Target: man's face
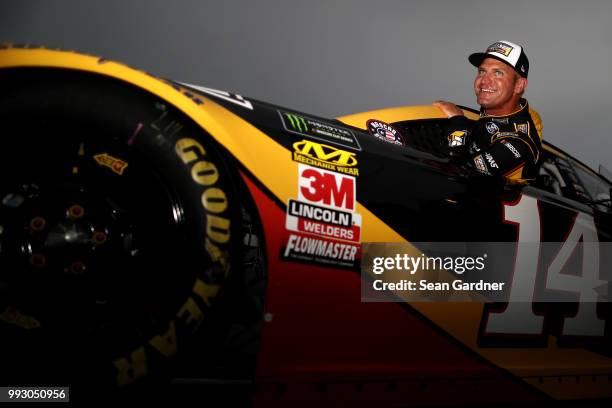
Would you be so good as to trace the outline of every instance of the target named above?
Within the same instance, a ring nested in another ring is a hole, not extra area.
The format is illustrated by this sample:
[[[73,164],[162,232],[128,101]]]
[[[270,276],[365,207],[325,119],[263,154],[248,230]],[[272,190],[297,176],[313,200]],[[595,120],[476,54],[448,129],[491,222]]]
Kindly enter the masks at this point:
[[[505,115],[513,112],[517,105],[520,98],[520,94],[524,89],[526,85],[526,79],[520,78],[516,72],[509,66],[502,62],[491,58],[486,58],[479,67],[477,75],[474,82],[474,88],[478,104],[485,108],[489,114]]]

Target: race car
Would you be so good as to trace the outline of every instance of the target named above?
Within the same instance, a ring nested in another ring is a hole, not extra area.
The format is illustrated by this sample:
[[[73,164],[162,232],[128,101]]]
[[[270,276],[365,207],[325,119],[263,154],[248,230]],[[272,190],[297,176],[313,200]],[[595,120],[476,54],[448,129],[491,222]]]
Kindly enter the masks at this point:
[[[383,109],[329,119],[262,102],[233,93],[165,79],[104,58],[37,46],[6,44],[0,49],[0,121],[3,135],[0,192],[0,323],[3,385],[72,385],[74,392],[91,387],[104,390],[144,388],[156,383],[245,385],[254,404],[447,405],[608,398],[612,396],[611,312],[607,298],[609,276],[597,266],[612,238],[611,180],[545,141],[537,179],[508,183],[487,177],[449,157],[445,135],[446,120],[434,106],[409,106]],[[508,288],[534,288],[525,298],[502,301],[417,301],[396,292],[393,301],[369,301],[375,276],[363,268],[366,245],[395,243],[418,253],[425,242],[499,242],[528,267],[515,274],[509,261]],[[569,302],[542,302],[530,295],[539,286],[565,293]],[[557,245],[550,255],[519,250],[526,243]],[[578,263],[579,274],[563,274],[564,263]],[[465,108],[466,117],[476,120],[479,114]]]

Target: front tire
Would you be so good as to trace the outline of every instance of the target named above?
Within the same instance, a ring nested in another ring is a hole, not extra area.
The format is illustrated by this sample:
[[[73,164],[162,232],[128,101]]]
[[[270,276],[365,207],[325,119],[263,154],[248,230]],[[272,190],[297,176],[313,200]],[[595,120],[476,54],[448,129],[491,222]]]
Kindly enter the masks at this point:
[[[0,144],[3,155],[0,166],[0,324],[3,384],[70,382],[110,388],[142,383],[166,376],[180,352],[191,347],[190,339],[210,326],[218,298],[240,258],[240,206],[230,178],[232,173],[212,139],[178,110],[154,96],[111,78],[64,70],[21,69],[0,71],[0,122],[2,126]]]

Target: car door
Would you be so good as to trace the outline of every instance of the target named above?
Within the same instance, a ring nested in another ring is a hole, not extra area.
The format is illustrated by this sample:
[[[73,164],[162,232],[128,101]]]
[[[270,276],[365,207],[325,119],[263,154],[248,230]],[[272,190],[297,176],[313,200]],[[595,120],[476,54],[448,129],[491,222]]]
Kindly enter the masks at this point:
[[[582,180],[593,175],[580,168],[584,175],[580,175],[571,160],[545,151],[537,180],[531,185],[520,187],[507,187],[505,192],[514,191],[514,197],[507,195],[501,202],[501,223],[511,224],[517,246],[512,273],[508,275],[511,294],[509,303],[486,305],[479,337],[481,346],[495,346],[528,345],[546,347],[550,336],[555,336],[561,345],[585,345],[603,347],[606,343],[606,325],[610,320],[610,309],[606,301],[610,266],[607,243],[610,239],[610,208],[603,205],[593,205],[592,190]],[[509,238],[508,231],[499,229],[501,238]],[[599,190],[606,190],[603,186],[598,185]]]

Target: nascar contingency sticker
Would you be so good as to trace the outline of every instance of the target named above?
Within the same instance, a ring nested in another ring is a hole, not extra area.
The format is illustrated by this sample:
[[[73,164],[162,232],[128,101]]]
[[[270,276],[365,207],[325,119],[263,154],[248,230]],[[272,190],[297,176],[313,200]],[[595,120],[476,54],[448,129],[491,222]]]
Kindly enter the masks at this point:
[[[282,258],[298,261],[304,261],[350,268],[355,268],[358,263],[361,235],[362,216],[356,212],[356,178],[350,175],[342,174],[303,164],[298,164],[298,187],[297,198],[288,201],[285,227],[290,232],[286,245],[282,251]]]

